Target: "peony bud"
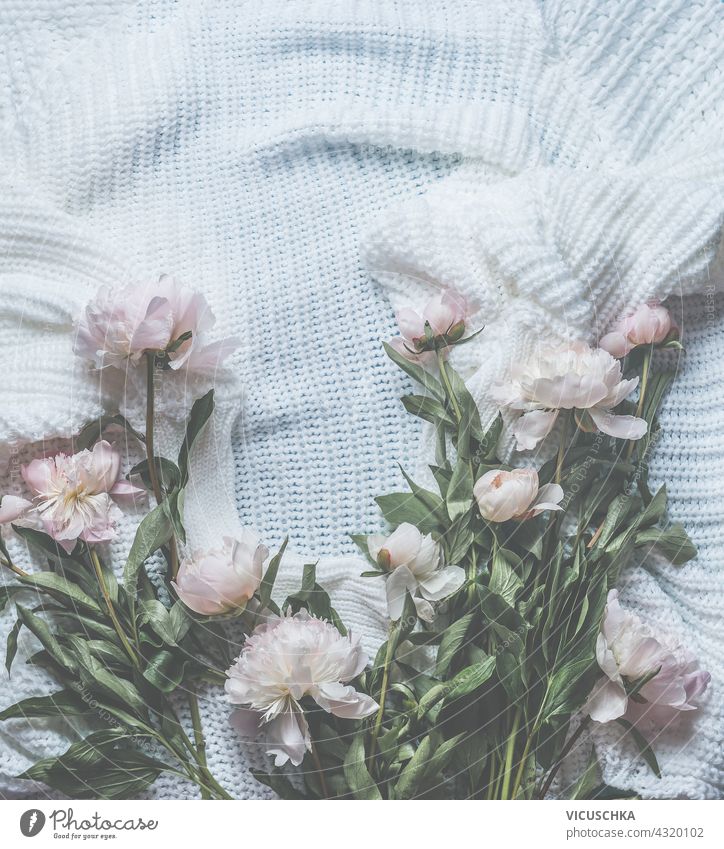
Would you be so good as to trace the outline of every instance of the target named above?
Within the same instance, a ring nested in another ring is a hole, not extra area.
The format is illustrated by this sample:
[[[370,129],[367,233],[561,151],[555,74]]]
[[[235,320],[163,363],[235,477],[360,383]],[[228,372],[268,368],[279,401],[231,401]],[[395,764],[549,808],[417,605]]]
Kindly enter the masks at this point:
[[[461,294],[449,289],[445,289],[430,300],[421,313],[411,308],[404,308],[398,312],[397,317],[403,343],[409,351],[419,353],[445,347],[460,340],[464,334],[468,312],[467,300]]]
[[[524,520],[533,517],[546,510],[562,510],[559,504],[564,494],[562,488],[557,484],[548,484],[540,488],[537,471],[530,469],[515,469],[511,471],[492,470],[483,475],[476,483],[473,490],[480,512],[484,519],[493,522],[502,522],[512,519]]]
[[[660,344],[666,340],[674,326],[669,311],[657,301],[652,301],[640,305],[616,324],[610,333],[606,334],[600,341],[599,346],[615,357],[620,358],[626,355],[637,346],[642,345]]]
[[[223,548],[197,553],[182,562],[175,580],[172,584],[182,602],[193,611],[208,616],[243,610],[260,585],[263,575],[263,564],[268,555],[268,549],[260,543],[258,538],[250,529],[244,529],[241,540],[223,537]]]

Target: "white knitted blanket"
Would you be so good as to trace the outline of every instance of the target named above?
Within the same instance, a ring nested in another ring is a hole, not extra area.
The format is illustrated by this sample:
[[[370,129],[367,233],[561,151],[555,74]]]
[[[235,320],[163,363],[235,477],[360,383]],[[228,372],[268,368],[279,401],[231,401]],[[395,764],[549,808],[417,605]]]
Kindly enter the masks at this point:
[[[19,464],[49,439],[67,437],[103,408],[119,404],[138,416],[137,388],[99,380],[72,356],[72,320],[99,284],[118,285],[165,270],[205,293],[217,314],[218,335],[241,334],[246,343],[217,382],[218,412],[194,459],[187,517],[192,543],[204,546],[243,523],[255,526],[273,548],[288,531],[297,554],[286,559],[282,589],[295,585],[303,560],[320,559],[319,574],[346,620],[372,650],[386,627],[380,584],[356,578],[362,567],[346,534],[380,528],[373,497],[400,485],[397,460],[414,472],[421,467],[420,431],[396,401],[406,383],[381,352],[380,340],[394,334],[393,305],[422,298],[425,288],[453,284],[477,300],[486,329],[460,362],[484,410],[487,384],[525,350],[530,334],[596,337],[624,305],[652,295],[704,293],[684,299],[680,320],[687,352],[675,387],[666,402],[652,472],[672,493],[672,515],[687,526],[701,553],[682,569],[657,561],[633,565],[625,577],[625,603],[685,641],[713,676],[705,705],[688,722],[654,742],[665,778],[657,780],[607,731],[596,735],[607,781],[653,797],[719,798],[724,790],[724,679],[721,568],[724,561],[722,399],[723,302],[716,294],[717,257],[724,200],[724,10],[718,0],[500,0],[243,0],[139,0],[100,4],[90,0],[8,0],[0,7],[3,53],[0,57],[0,369],[3,403],[0,407],[0,491],[19,491]],[[219,688],[206,692],[203,708],[211,769],[233,794],[253,798],[269,795],[247,773],[258,753],[237,741],[227,722],[228,709]],[[33,760],[64,749],[78,733],[54,721],[0,725],[0,796],[36,795],[44,792],[11,779]],[[35,647],[26,634],[11,675],[0,678],[0,708],[51,685],[22,661]],[[161,447],[179,442],[179,413],[200,388],[179,382],[163,398]],[[162,779],[152,794],[173,799],[194,794],[174,779]],[[113,548],[119,557],[128,549],[137,519],[129,515]],[[11,609],[0,618],[0,646],[12,623]]]

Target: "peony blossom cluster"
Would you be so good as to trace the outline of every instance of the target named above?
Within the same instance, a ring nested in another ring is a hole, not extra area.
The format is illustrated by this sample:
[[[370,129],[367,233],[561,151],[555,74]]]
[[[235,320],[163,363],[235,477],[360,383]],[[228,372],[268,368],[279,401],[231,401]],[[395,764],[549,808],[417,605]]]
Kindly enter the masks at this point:
[[[199,614],[210,616],[243,610],[260,585],[263,575],[263,566],[269,552],[252,530],[244,529],[240,540],[224,537],[222,548],[196,552],[182,561],[175,581],[172,585],[185,605]]]
[[[35,459],[22,469],[22,475],[33,496],[31,500],[5,495],[0,506],[0,523],[17,522],[39,526],[70,553],[78,540],[90,543],[104,542],[113,538],[120,511],[114,499],[132,499],[144,492],[120,477],[120,454],[106,441],[100,441],[90,450],[84,450],[72,455],[62,453],[49,457]]]
[[[627,380],[622,377],[621,365],[611,354],[600,348],[594,349],[581,342],[557,347],[543,348],[527,362],[514,364],[509,382],[495,384],[492,393],[497,403],[512,410],[523,412],[513,428],[519,450],[534,449],[551,431],[561,410],[585,410],[602,433],[624,439],[640,439],[647,432],[647,422],[643,419],[627,415],[616,415],[611,411],[633,392],[638,384],[638,378]]]
[[[622,609],[618,599],[618,591],[614,589],[609,592],[602,628],[597,639],[596,651],[598,663],[604,674],[594,688],[586,706],[586,711],[594,721],[605,723],[625,716],[630,720],[640,723],[645,722],[664,727],[681,712],[695,710],[696,700],[706,689],[710,680],[709,673],[699,669],[693,655],[673,641],[653,632],[651,628],[638,617]],[[629,695],[641,681],[645,682],[635,694]]]
[[[652,300],[637,307],[626,314],[600,341],[600,347],[607,351],[613,356],[619,358],[625,356],[637,346],[662,344],[676,329],[669,311],[656,300]]]
[[[99,368],[110,366],[122,368],[128,363],[137,364],[146,352],[164,353],[171,370],[185,368],[196,371],[210,371],[218,367],[222,360],[239,346],[239,339],[229,338],[208,344],[204,341],[205,335],[214,325],[215,319],[203,295],[183,286],[170,276],[162,275],[157,281],[144,285],[134,284],[116,291],[108,287],[100,290],[94,301],[88,304],[77,326],[75,350],[78,355],[90,360]]]
[[[402,523],[390,536],[372,535],[367,539],[369,555],[383,570],[389,573],[386,582],[388,613],[392,620],[398,620],[402,614],[406,595],[408,591],[412,597],[419,617],[426,621],[432,621],[435,615],[432,602],[440,601],[458,590],[465,581],[465,572],[461,567],[453,565],[443,566],[441,548],[430,535],[424,535],[411,523]]]
[[[563,489],[557,484],[547,484],[540,488],[538,473],[532,469],[516,469],[509,471],[494,469],[484,474],[476,483],[473,491],[480,512],[483,518],[491,522],[504,522],[512,519],[521,520],[532,518],[547,510],[561,510],[560,502],[564,496]]]
[[[311,616],[304,609],[292,616],[281,617],[260,626],[247,638],[241,654],[234,665],[228,670],[225,688],[231,702],[239,707],[232,716],[232,722],[242,736],[254,738],[262,733],[266,738],[267,754],[274,755],[276,765],[281,766],[289,761],[296,766],[300,765],[306,752],[311,750],[311,738],[301,702],[305,697],[311,698],[323,710],[345,719],[361,719],[377,712],[378,704],[370,697],[357,691],[348,682],[355,678],[367,665],[367,657],[357,641],[348,636],[342,636],[331,623]]]

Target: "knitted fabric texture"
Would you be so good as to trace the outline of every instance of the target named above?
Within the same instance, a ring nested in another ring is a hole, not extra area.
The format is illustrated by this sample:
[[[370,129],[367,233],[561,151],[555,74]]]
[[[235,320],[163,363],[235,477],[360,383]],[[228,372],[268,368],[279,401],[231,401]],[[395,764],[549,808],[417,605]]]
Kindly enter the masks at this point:
[[[205,294],[217,317],[215,336],[242,335],[245,345],[215,378],[218,402],[212,425],[194,452],[186,518],[191,545],[204,546],[248,523],[274,548],[288,532],[295,553],[285,558],[279,594],[298,583],[302,563],[320,558],[319,575],[349,626],[374,650],[387,629],[382,586],[356,577],[364,567],[346,534],[380,529],[374,496],[400,486],[398,460],[412,473],[424,473],[425,437],[398,404],[407,383],[381,351],[380,340],[394,335],[393,307],[421,301],[439,285],[454,285],[476,301],[483,332],[457,359],[485,413],[492,413],[486,388],[538,338],[599,337],[625,305],[652,296],[687,295],[680,316],[687,352],[666,406],[651,474],[670,488],[672,518],[684,522],[700,549],[698,560],[678,569],[658,560],[632,565],[622,581],[625,604],[684,640],[714,677],[702,709],[654,742],[664,776],[659,782],[608,729],[595,734],[607,782],[653,796],[719,797],[724,789],[720,574],[724,537],[720,510],[723,322],[716,287],[724,182],[722,119],[723,11],[715,0],[505,2],[377,0],[242,3],[229,0],[146,0],[100,5],[89,0],[8,0],[0,18],[3,34],[0,167],[0,323],[2,492],[20,492],[19,464],[116,406],[140,420],[144,378],[94,374],[72,354],[73,320],[96,289],[167,271]],[[252,799],[270,795],[247,772],[261,760],[259,745],[238,742],[228,724],[229,707],[218,687],[201,694],[211,770],[233,794]],[[82,731],[56,721],[12,721],[0,724],[0,794],[37,796],[48,791],[11,779],[36,758],[61,751]],[[159,450],[173,453],[181,440],[183,413],[205,386],[180,379],[165,386],[160,403]],[[39,670],[23,665],[35,643],[24,633],[11,677],[0,678],[0,707],[54,686]],[[119,561],[128,550],[139,517],[127,515],[111,548]],[[187,797],[195,790],[166,776],[149,793],[160,798]],[[13,623],[11,608],[0,617],[0,644]]]

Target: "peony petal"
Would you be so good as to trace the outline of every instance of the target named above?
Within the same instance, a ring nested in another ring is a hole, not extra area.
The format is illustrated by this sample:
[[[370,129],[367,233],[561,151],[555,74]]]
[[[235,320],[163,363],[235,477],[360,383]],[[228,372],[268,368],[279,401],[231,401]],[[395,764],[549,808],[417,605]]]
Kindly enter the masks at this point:
[[[392,571],[386,581],[386,592],[388,611],[391,620],[395,621],[399,620],[403,611],[407,591],[413,593],[417,586],[417,582],[410,571],[406,566],[399,566]]]
[[[433,576],[419,582],[421,593],[424,598],[430,601],[438,601],[450,595],[458,590],[464,583],[466,578],[464,569],[455,565],[451,565],[435,572]]]
[[[27,465],[23,466],[21,471],[23,478],[30,489],[36,494],[48,493],[50,483],[52,478],[52,469],[54,462],[52,458],[47,459],[34,459]]]
[[[218,369],[223,361],[241,346],[241,339],[234,337],[228,337],[192,351],[188,358],[188,367],[195,371],[209,372]],[[172,354],[171,367],[176,368],[178,363]]]
[[[428,622],[433,622],[435,618],[435,612],[433,607],[430,602],[422,598],[414,597],[413,600],[418,617],[423,621]]]
[[[598,681],[589,697],[584,710],[595,722],[604,723],[620,718],[626,711],[628,704],[628,699],[624,687],[606,678],[602,678]]]
[[[538,491],[535,502],[533,503],[531,511],[532,516],[538,515],[542,512],[548,510],[563,510],[559,503],[564,497],[564,492],[560,484],[550,483],[541,487]]]
[[[559,409],[586,408],[600,403],[608,394],[608,389],[605,383],[599,379],[590,375],[581,375],[569,373],[551,378],[541,378],[533,381],[527,391],[529,396],[545,408]]]
[[[268,742],[267,754],[275,756],[275,766],[279,767],[290,761],[295,766],[299,766],[303,761],[306,751],[311,750],[311,740],[306,720],[302,711],[291,705],[284,711],[263,726]]]
[[[33,507],[33,503],[21,497],[10,495],[5,495],[0,502],[0,524],[4,524],[16,521],[28,510]]]
[[[115,499],[123,501],[133,501],[145,497],[146,493],[145,489],[136,486],[128,480],[122,479],[116,482],[108,493]]]
[[[518,419],[514,427],[513,432],[517,442],[518,450],[530,450],[535,448],[552,430],[558,415],[558,410],[548,411],[534,410],[524,414]]]
[[[316,692],[311,694],[319,706],[336,716],[347,719],[362,719],[375,713],[379,707],[378,703],[368,695],[358,692],[351,686],[335,682],[326,682],[316,687]]]
[[[626,415],[616,415],[608,411],[594,407],[589,410],[591,417],[601,432],[614,437],[624,439],[637,440],[641,438],[647,433],[648,425],[644,419]]]
[[[617,358],[621,358],[627,355],[634,347],[623,333],[619,331],[614,331],[601,338],[598,346]]]
[[[261,713],[253,709],[241,707],[233,711],[229,718],[230,723],[237,733],[241,736],[247,738],[254,738],[259,735],[262,717]]]
[[[425,321],[421,315],[411,308],[403,308],[396,313],[396,318],[402,337],[409,342],[416,338],[420,338],[424,337]]]

